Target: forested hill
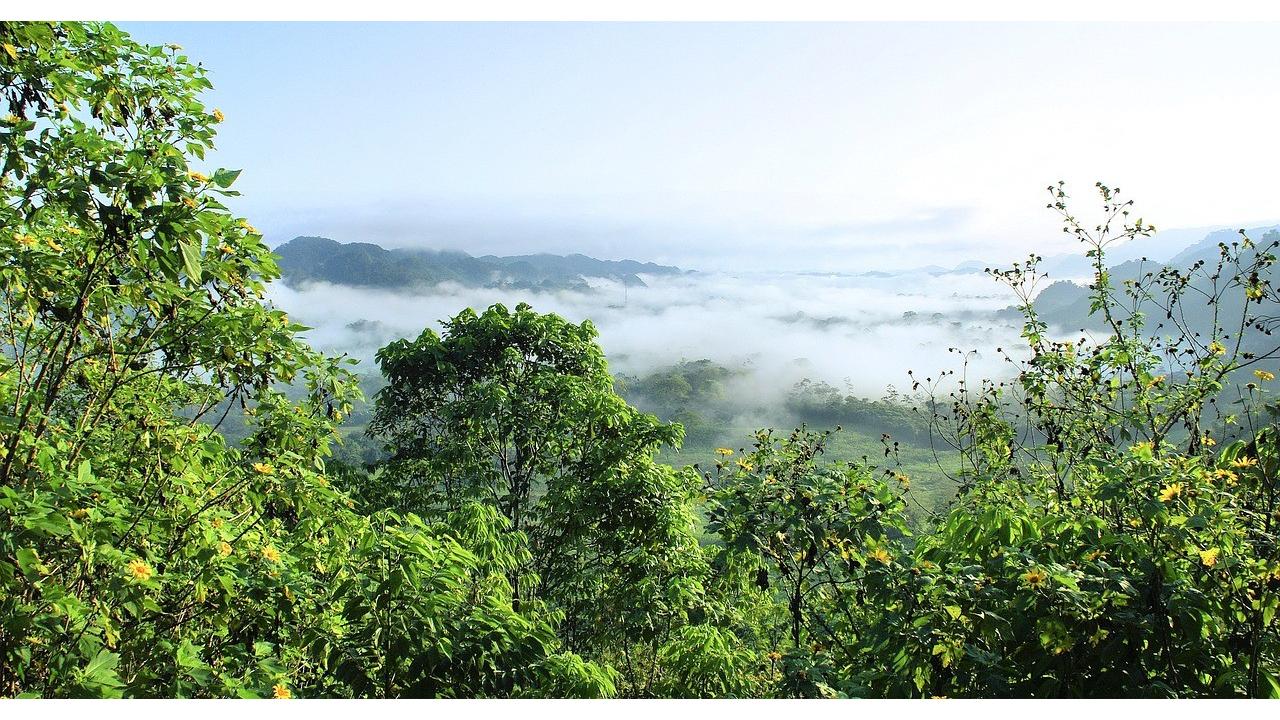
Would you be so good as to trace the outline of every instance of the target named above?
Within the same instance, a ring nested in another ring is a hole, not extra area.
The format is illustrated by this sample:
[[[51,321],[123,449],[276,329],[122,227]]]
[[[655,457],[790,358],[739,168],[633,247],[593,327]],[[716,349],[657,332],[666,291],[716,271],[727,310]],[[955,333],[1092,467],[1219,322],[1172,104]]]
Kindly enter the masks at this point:
[[[372,243],[340,243],[330,238],[303,236],[295,238],[275,249],[285,282],[293,284],[320,281],[344,285],[396,289],[427,287],[445,282],[454,282],[469,286],[556,289],[585,289],[587,277],[616,280],[631,286],[644,286],[640,275],[672,275],[684,272],[680,268],[630,260],[608,261],[577,254],[567,255],[538,254],[506,257],[489,255],[476,257],[460,251],[417,249],[388,249]]]

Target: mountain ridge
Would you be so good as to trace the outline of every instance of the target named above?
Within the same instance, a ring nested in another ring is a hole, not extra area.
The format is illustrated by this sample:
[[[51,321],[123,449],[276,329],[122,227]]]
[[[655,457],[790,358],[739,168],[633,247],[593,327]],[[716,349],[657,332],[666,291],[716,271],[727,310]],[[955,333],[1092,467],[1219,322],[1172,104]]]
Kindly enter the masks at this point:
[[[585,278],[601,278],[618,281],[628,286],[646,286],[640,275],[676,275],[688,272],[677,267],[633,260],[602,260],[578,253],[561,255],[546,253],[512,256],[473,256],[461,250],[415,248],[387,248],[368,242],[342,243],[326,237],[298,236],[275,248],[284,282],[294,285],[319,282],[358,287],[393,289],[425,288],[453,281],[466,286],[553,290],[567,289],[584,290],[591,288]]]

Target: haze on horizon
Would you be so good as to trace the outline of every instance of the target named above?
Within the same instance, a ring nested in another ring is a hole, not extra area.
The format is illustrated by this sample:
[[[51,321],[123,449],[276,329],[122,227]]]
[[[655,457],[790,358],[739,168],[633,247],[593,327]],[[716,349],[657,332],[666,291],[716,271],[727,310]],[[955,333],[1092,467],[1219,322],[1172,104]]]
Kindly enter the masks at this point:
[[[253,219],[274,246],[302,233],[377,244],[461,249],[474,254],[573,253],[612,259],[627,257],[702,269],[887,269],[1075,251],[1044,204],[1047,183],[1067,179],[1081,211],[1093,209],[1095,179],[1122,187],[1144,217],[1162,228],[1252,225],[1277,219],[1272,175],[1280,157],[1272,126],[1280,106],[1280,55],[1274,54],[1269,24],[557,24],[122,23],[145,43],[180,43],[192,58],[212,68],[209,101],[227,115],[209,164],[244,169],[232,209]]]

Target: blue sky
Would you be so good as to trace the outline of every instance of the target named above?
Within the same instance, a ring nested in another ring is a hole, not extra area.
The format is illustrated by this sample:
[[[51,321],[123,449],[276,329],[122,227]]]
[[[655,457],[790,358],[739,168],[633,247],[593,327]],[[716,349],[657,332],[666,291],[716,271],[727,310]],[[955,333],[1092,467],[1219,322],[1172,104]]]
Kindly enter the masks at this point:
[[[1082,211],[1093,207],[1088,192],[1096,179],[1122,187],[1148,219],[1165,228],[1250,224],[1280,218],[1274,191],[1280,152],[1273,127],[1280,108],[1280,54],[1273,52],[1278,28],[1268,24],[553,24],[123,23],[139,40],[178,44],[212,71],[208,102],[226,113],[212,164],[244,169],[237,206],[277,244],[297,234],[325,234],[339,240],[459,248],[473,253],[572,252],[670,262],[691,267],[880,269],[972,259],[1005,261],[1034,248],[1046,253],[1070,248],[1045,206],[1044,186],[1061,178],[1075,186]]]

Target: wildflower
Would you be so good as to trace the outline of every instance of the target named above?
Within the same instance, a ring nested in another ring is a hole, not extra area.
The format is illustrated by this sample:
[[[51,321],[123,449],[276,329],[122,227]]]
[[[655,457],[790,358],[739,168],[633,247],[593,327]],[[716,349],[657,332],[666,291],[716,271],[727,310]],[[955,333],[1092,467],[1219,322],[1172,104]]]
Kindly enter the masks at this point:
[[[883,548],[878,548],[872,552],[871,552],[869,556],[883,564],[888,565],[891,561],[891,555]]]
[[[262,557],[269,562],[276,563],[280,562],[281,557],[278,551],[273,546],[269,545],[260,550]]]
[[[62,252],[62,246],[52,239],[48,239],[45,244],[52,250],[56,252]]]
[[[1022,579],[1029,586],[1033,588],[1039,587],[1047,581],[1048,577],[1044,571],[1038,568],[1033,568],[1022,575]]]
[[[223,518],[216,518],[212,520],[212,526],[216,529],[220,529],[224,524]]]
[[[189,171],[189,177],[193,180],[200,183],[204,183],[208,182],[209,178],[205,175],[197,171]]]
[[[910,477],[907,473],[897,472],[895,474],[896,479],[900,482],[904,489],[909,489],[910,485]]]
[[[28,234],[14,233],[14,240],[25,247],[31,247],[37,243],[36,238]]]
[[[751,471],[754,469],[752,464],[744,460],[740,459],[737,462],[738,467],[742,469],[747,471]]]
[[[77,227],[67,226],[65,229],[67,233],[68,233],[74,236],[79,236],[83,234],[83,231]]]
[[[1225,469],[1216,469],[1213,474],[1215,478],[1225,480],[1228,484],[1235,485],[1238,481],[1238,476],[1232,471]]]
[[[154,575],[153,571],[146,562],[140,559],[134,559],[126,565],[126,570],[133,579],[140,582],[149,580]]]
[[[198,206],[195,200],[189,197],[182,197],[182,203],[191,209],[195,209]]]
[[[1246,298],[1253,300],[1257,300],[1262,298],[1264,294],[1264,290],[1262,286],[1258,284],[1251,284],[1246,289]]]
[[[723,456],[727,456],[732,455],[734,451],[728,448],[721,447],[715,450],[716,454]]]
[[[769,660],[773,662],[777,662],[781,660],[782,656],[779,652],[775,651],[771,651],[767,656]]]
[[[1160,501],[1166,503],[1171,502],[1175,498],[1181,495],[1184,487],[1179,483],[1172,483],[1161,491],[1159,495]]]
[[[271,464],[254,462],[252,466],[257,473],[265,475],[275,475],[275,469]]]
[[[232,551],[232,548],[230,544],[224,541],[221,541],[218,546],[218,554],[223,557],[226,557],[230,555]]]
[[[220,253],[228,255],[233,254],[234,250],[229,246],[224,243],[218,245],[218,249]]]
[[[1223,344],[1215,340],[1208,347],[1210,353],[1216,356],[1221,356],[1226,353],[1226,349]]]
[[[1260,380],[1266,382],[1273,381],[1276,377],[1274,373],[1264,370],[1255,370],[1254,375]]]
[[[220,109],[215,109],[213,113],[214,122],[219,123],[224,122],[225,116]]]
[[[246,220],[243,218],[240,222],[240,226],[244,229],[253,234],[260,234],[260,231]]]
[[[1147,388],[1152,388],[1163,383],[1166,379],[1166,375],[1159,375],[1152,378],[1147,384]]]
[[[1137,518],[1131,518],[1126,522],[1130,527],[1137,528],[1141,527],[1141,520]]]
[[[1213,567],[1216,563],[1220,554],[1220,550],[1217,548],[1210,548],[1210,549],[1199,551],[1199,554],[1202,565],[1209,567]]]
[[[1216,446],[1216,441],[1212,437],[1206,434],[1201,438],[1202,443],[1208,447]]]
[[[1231,461],[1231,466],[1238,468],[1247,468],[1256,466],[1258,462],[1256,458],[1248,456],[1244,456]]]
[[[284,684],[275,684],[273,687],[273,694],[276,699],[290,699],[292,696],[291,692]]]

